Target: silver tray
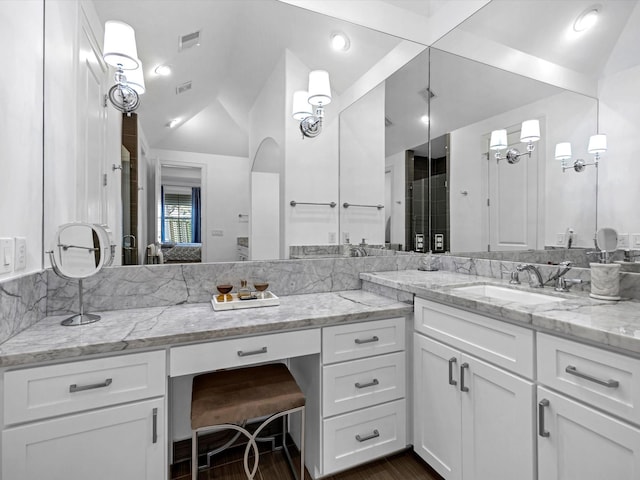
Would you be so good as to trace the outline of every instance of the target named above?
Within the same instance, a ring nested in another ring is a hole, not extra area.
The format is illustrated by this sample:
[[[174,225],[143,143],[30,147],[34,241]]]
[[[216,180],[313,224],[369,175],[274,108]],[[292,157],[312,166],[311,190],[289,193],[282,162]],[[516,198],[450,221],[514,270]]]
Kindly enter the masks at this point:
[[[227,301],[219,301],[218,298],[223,295],[213,295],[211,302],[212,306],[215,311],[229,310],[261,307],[272,306],[276,306],[280,304],[280,299],[276,295],[269,291],[264,291],[264,299],[260,298],[260,292],[252,292],[252,299],[243,300],[239,299],[236,293],[229,294],[225,295],[227,296]],[[231,296],[231,300],[228,300],[228,296]]]

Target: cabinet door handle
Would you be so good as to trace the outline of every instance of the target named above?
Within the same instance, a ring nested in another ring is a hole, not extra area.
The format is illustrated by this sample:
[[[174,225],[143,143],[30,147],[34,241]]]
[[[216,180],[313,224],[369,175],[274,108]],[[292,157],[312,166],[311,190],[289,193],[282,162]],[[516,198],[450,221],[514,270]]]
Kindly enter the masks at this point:
[[[378,437],[381,435],[377,429],[374,429],[372,433],[368,435],[363,437],[358,434],[355,437],[356,440],[361,443]]]
[[[152,413],[153,417],[153,421],[152,438],[152,443],[157,443],[157,437],[158,439],[157,430],[157,419],[158,409],[154,407]]]
[[[547,431],[545,431],[545,422],[544,417],[545,407],[549,406],[549,400],[543,398],[538,404],[538,419],[539,423],[538,428],[539,432],[539,436],[544,437],[549,437],[550,433]]]
[[[246,352],[241,350],[237,352],[238,357],[242,357],[254,355],[267,353],[267,347],[265,346],[261,348],[262,349],[251,351],[246,351]]]
[[[449,385],[457,385],[457,381],[453,379],[453,367],[457,362],[457,357],[453,357],[448,360],[448,375],[449,379],[448,381]]]
[[[359,389],[365,388],[378,385],[379,383],[380,382],[376,379],[374,379],[370,382],[362,384],[358,382],[355,383],[355,387]]]
[[[362,344],[371,343],[379,341],[379,337],[377,336],[373,336],[370,338],[362,340],[364,339],[355,338],[354,342],[359,345]]]
[[[463,392],[469,392],[469,388],[465,386],[464,379],[464,371],[469,368],[469,364],[465,362],[465,363],[461,364],[460,367],[460,390]]]
[[[82,385],[78,386],[77,384],[71,384],[69,387],[69,392],[74,393],[87,390],[102,388],[109,386],[112,382],[112,378],[107,378],[104,382],[100,383],[93,384],[87,385]]]
[[[582,372],[578,371],[576,367],[571,365],[569,365],[565,368],[565,372],[570,374],[590,381],[604,386],[608,388],[617,388],[619,385],[619,381],[610,379],[608,380],[603,380]]]

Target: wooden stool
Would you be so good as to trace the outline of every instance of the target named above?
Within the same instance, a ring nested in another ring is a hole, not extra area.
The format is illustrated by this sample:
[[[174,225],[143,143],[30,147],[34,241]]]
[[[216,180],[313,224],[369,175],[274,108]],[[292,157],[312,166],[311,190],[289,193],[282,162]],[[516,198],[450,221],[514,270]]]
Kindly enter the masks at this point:
[[[257,472],[259,457],[256,439],[262,430],[275,419],[283,418],[295,412],[301,411],[300,472],[297,476],[286,444],[285,431],[283,431],[283,449],[294,476],[299,480],[304,480],[304,443],[305,397],[287,367],[283,364],[277,363],[209,373],[194,377],[192,391],[191,414],[192,444],[192,480],[198,480],[197,434],[215,430],[232,429],[245,435],[249,440],[244,453],[244,468],[248,479],[252,480]],[[248,419],[268,416],[252,434],[239,424]],[[255,454],[253,466],[249,469],[249,452],[252,447]]]

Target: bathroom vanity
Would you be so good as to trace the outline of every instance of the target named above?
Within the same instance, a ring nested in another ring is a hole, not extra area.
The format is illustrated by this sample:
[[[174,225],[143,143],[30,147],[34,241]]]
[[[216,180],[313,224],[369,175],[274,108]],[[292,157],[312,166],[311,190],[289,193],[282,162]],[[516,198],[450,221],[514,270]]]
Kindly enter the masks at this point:
[[[477,479],[636,478],[640,469],[640,345],[636,333],[640,331],[636,301],[608,303],[591,299],[584,293],[555,294],[548,288],[532,297],[527,286],[513,289],[522,293],[502,298],[512,287],[500,280],[456,273],[403,271],[361,274],[363,290],[281,297],[280,307],[213,312],[209,304],[192,304],[103,312],[101,322],[77,328],[61,328],[58,317],[47,318],[5,342],[0,348],[0,365],[3,369],[2,480],[50,477],[50,472],[64,472],[66,478],[89,478],[98,464],[104,472],[118,472],[119,478],[167,478],[171,443],[177,428],[176,415],[189,415],[176,390],[188,390],[189,382],[174,383],[200,372],[268,361],[286,361],[307,396],[306,439],[306,467],[317,479],[410,446],[446,479]],[[396,300],[415,297],[415,306]],[[299,426],[295,420],[291,424],[295,439]]]

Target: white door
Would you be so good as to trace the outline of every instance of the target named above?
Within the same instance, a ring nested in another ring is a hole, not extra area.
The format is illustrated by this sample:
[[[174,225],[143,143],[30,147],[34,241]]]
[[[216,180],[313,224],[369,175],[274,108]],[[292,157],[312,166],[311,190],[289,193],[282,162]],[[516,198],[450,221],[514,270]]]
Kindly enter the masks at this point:
[[[103,180],[105,172],[106,156],[107,111],[104,102],[108,70],[106,64],[98,54],[101,50],[81,8],[79,12],[80,22],[78,60],[77,106],[78,146],[76,162],[77,168],[77,219],[95,223],[107,223],[106,191]]]
[[[542,387],[538,387],[539,416],[538,435],[538,463],[539,479],[550,480],[635,480],[640,478],[640,430],[561,395],[556,394]],[[542,436],[543,431],[548,436]]]
[[[465,391],[461,391],[462,413],[462,431],[463,471],[465,480],[533,480],[535,476],[534,423],[534,387],[532,383],[477,359],[462,355],[461,360],[462,371]]]
[[[155,480],[166,478],[166,439],[164,431],[164,399],[156,399],[33,423],[5,430],[2,437],[2,478],[8,480],[115,480]]]
[[[538,171],[539,167],[538,154],[539,147],[532,152],[531,158],[527,155],[522,156],[516,164],[510,164],[505,160],[497,161],[491,151],[488,164],[489,197],[488,201],[489,215],[489,247],[491,251],[517,250],[536,249],[538,230]],[[517,148],[521,153],[526,151],[526,144],[519,142],[520,132],[519,128],[510,132],[508,136],[509,148]],[[502,157],[506,156],[503,150]]]
[[[462,473],[461,417],[460,413],[461,403],[459,377],[459,352],[445,345],[418,334],[414,334],[414,451],[447,480],[461,480]]]

